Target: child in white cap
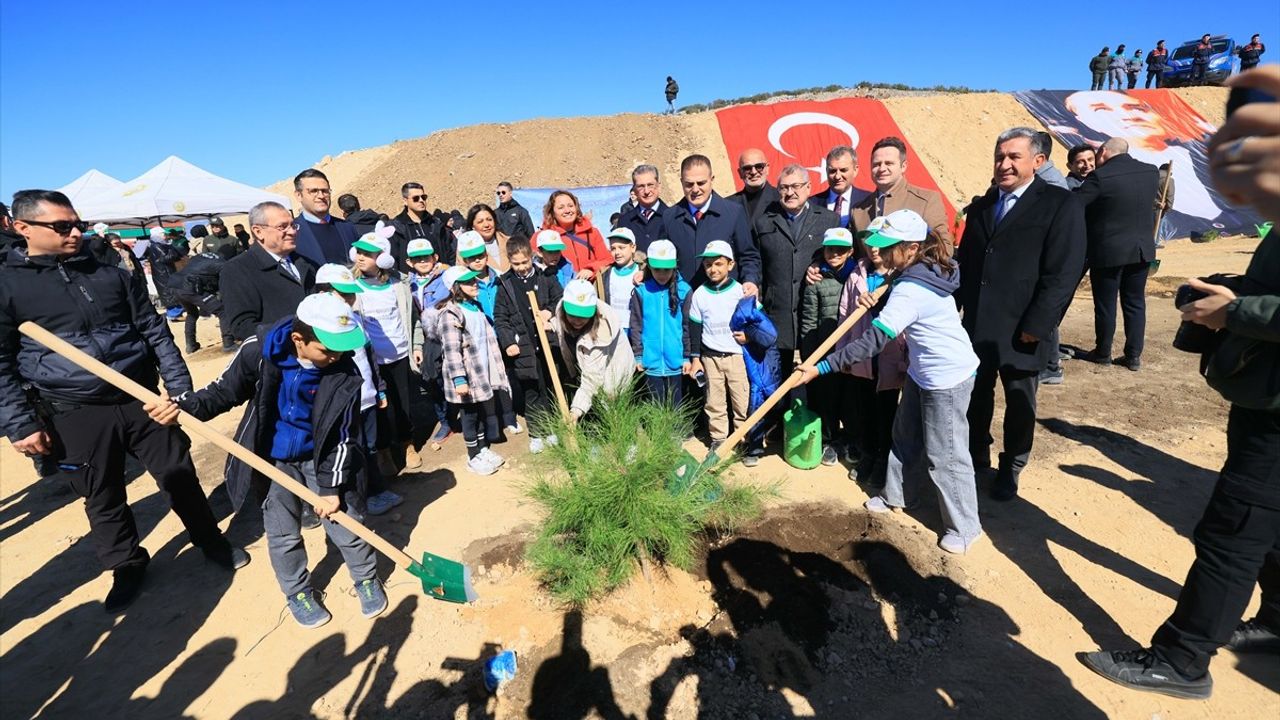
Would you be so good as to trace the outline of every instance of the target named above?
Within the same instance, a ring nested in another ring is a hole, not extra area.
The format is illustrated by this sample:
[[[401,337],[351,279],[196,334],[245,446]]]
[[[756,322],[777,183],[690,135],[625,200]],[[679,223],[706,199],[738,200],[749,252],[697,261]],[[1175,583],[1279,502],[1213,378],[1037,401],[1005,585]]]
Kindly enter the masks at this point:
[[[458,406],[463,436],[469,457],[468,470],[479,475],[492,475],[506,462],[502,457],[490,449],[487,428],[496,389],[510,389],[493,327],[479,305],[475,271],[455,265],[446,271],[443,279],[451,294],[441,307],[438,322],[442,338],[444,388],[447,401]]]
[[[959,270],[952,256],[952,246],[932,233],[921,216],[910,210],[900,210],[873,221],[866,245],[880,250],[885,265],[898,273],[888,299],[868,332],[813,366],[802,366],[803,383],[833,372],[842,372],[882,351],[894,339],[903,335],[909,355],[908,376],[896,418],[884,492],[866,501],[867,510],[880,513],[909,506],[905,478],[931,477],[939,501],[944,529],[938,545],[949,553],[963,554],[981,534],[974,471],[968,446],[967,411],[979,361],[964,330],[952,296],[959,285]],[[873,305],[868,294],[858,301],[864,308]]]
[[[706,379],[706,411],[712,452],[718,449],[730,432],[728,412],[731,406],[735,428],[747,420],[750,397],[750,384],[742,354],[742,346],[747,340],[741,333],[734,334],[730,325],[739,301],[744,297],[742,286],[730,276],[735,265],[733,250],[726,241],[715,240],[708,243],[700,256],[707,281],[692,292],[689,306],[691,373],[704,372]]]
[[[683,402],[683,379],[691,370],[690,351],[685,329],[685,304],[691,289],[677,271],[677,250],[669,240],[656,240],[650,244],[643,282],[636,288],[631,298],[629,313],[631,320],[630,344],[635,358],[637,372],[644,374],[649,393],[655,400],[677,406]]]
[[[798,345],[804,358],[809,356],[836,328],[844,285],[855,265],[852,259],[854,240],[852,233],[846,228],[838,227],[825,230],[822,244],[823,260],[818,267],[820,278],[818,282],[805,285],[800,302]],[[822,446],[821,464],[834,467],[839,461],[837,447],[842,446],[851,434],[848,428],[841,429],[841,425],[847,416],[851,378],[844,374],[833,374],[815,382],[807,396],[808,405],[821,418]]]
[[[540,260],[544,273],[557,279],[563,288],[576,276],[571,263],[563,255],[565,245],[562,237],[556,230],[546,229],[538,232],[535,237],[533,243],[540,256]]]
[[[410,270],[409,283],[419,321],[413,334],[413,357],[419,366],[427,396],[431,402],[437,425],[431,437],[431,443],[443,443],[452,433],[448,405],[445,400],[441,374],[442,354],[441,339],[437,324],[439,304],[448,299],[450,293],[443,280],[443,273],[448,267],[440,259],[432,243],[426,237],[408,241],[406,248],[407,262]]]
[[[634,233],[630,228],[620,227],[609,231],[606,237],[614,263],[603,270],[601,285],[605,300],[615,312],[625,332],[629,334],[631,310],[631,300],[635,290],[643,278],[642,269],[635,259],[636,251],[636,243]]]
[[[576,421],[589,411],[598,393],[615,396],[631,382],[634,376],[634,359],[629,345],[617,318],[608,304],[599,299],[593,283],[580,279],[574,279],[567,284],[552,324],[569,375],[578,377],[578,388],[570,402],[570,413]]]

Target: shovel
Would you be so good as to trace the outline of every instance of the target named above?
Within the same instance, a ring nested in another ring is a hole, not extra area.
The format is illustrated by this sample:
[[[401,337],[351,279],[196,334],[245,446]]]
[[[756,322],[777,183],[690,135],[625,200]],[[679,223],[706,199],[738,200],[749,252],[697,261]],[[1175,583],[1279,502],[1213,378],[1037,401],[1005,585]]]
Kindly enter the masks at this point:
[[[712,470],[721,463],[723,458],[730,457],[737,446],[754,426],[764,419],[773,408],[797,385],[802,377],[800,367],[816,365],[835,345],[845,335],[854,327],[867,311],[866,307],[860,306],[839,325],[754,412],[715,450],[708,453],[705,459],[700,462],[686,451],[682,457],[668,485],[672,492],[680,492],[692,485],[698,476]],[[891,285],[892,275],[883,285],[870,295],[877,303]]]
[[[434,598],[456,603],[469,603],[477,598],[468,568],[457,562],[424,552],[421,562],[416,560],[344,512],[333,513],[329,518],[367,542],[402,568],[421,580],[424,592]],[[19,331],[145,404],[161,402],[159,396],[29,320],[18,327]],[[310,505],[321,504],[320,496],[275,467],[271,462],[260,457],[209,425],[182,411],[178,421],[186,429],[223,449]]]
[[[551,378],[559,409],[566,423],[572,425],[574,420],[569,408],[565,393],[561,382],[541,315],[541,311],[534,290],[527,293],[533,314],[546,365]],[[573,441],[570,436],[567,441]]]

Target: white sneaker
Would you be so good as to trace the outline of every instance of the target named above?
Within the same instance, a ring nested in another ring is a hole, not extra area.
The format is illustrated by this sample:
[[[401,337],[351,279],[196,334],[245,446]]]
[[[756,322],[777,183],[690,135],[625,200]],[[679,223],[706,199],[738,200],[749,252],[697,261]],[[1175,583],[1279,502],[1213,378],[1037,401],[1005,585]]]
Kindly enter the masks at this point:
[[[500,467],[505,463],[505,459],[494,451],[489,447],[485,447],[481,451],[479,456],[485,458],[496,468]]]
[[[530,454],[539,454],[543,452],[546,446],[543,438],[531,437],[529,444],[529,450]]]
[[[893,507],[887,504],[883,497],[878,495],[870,498],[864,503],[864,507],[869,511],[873,513],[887,513],[893,511]]]
[[[471,472],[483,476],[491,475],[497,472],[498,467],[494,465],[482,454],[468,460],[467,469]]]
[[[558,446],[559,443],[558,438],[554,433],[545,438],[545,444],[548,446]]]
[[[505,432],[508,434],[520,434],[523,432],[523,428],[517,423],[516,424],[510,425],[505,428]]]
[[[967,541],[957,534],[949,530],[944,533],[938,544],[940,548],[949,553],[956,554],[965,554],[969,548],[978,538],[976,537]]]

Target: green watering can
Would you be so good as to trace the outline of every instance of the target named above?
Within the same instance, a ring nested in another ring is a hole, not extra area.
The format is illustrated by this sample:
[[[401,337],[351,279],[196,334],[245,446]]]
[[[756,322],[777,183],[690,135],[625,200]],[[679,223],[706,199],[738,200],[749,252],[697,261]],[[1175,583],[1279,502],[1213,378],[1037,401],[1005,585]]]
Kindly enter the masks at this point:
[[[805,470],[815,468],[820,464],[822,456],[822,426],[820,417],[804,405],[804,401],[796,397],[791,408],[784,415],[784,441],[783,456],[786,462],[796,468]]]

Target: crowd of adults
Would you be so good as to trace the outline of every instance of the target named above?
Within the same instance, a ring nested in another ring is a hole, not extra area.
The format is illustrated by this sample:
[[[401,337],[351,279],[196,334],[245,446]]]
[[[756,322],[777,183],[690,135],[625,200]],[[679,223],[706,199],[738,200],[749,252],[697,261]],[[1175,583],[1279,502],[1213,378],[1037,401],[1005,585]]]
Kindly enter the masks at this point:
[[[1131,157],[1122,138],[1069,150],[1066,177],[1052,163],[1053,140],[1035,129],[1015,126],[994,137],[993,184],[966,209],[963,235],[954,239],[939,193],[906,182],[907,145],[895,136],[877,141],[867,162],[871,187],[856,187],[862,165],[856,149],[839,145],[825,155],[825,187],[813,189],[810,171],[796,164],[774,173],[762,150],[748,148],[736,159],[743,190],[726,197],[715,191],[715,171],[706,156],[692,155],[680,165],[681,198],[668,205],[660,197],[659,169],[646,163],[631,171],[634,200],[605,236],[582,213],[571,193],[559,191],[548,200],[538,228],[504,181],[496,186],[495,206],[479,203],[466,214],[430,212],[423,183],[403,183],[403,210],[391,218],[366,209],[350,194],[337,199],[345,219],[333,214],[333,189],[323,172],[305,169],[293,182],[300,215],[271,202],[250,211],[247,243],[211,221],[213,253],[225,260],[216,276],[222,327],[227,343],[246,341],[299,310],[324,266],[349,266],[386,224],[387,270],[410,267],[426,246],[446,265],[487,266],[506,277],[527,277],[529,264],[568,267],[556,327],[565,333],[580,327],[572,303],[597,304],[588,286],[616,264],[611,245],[622,237],[642,261],[652,249],[691,288],[726,288],[735,277],[742,296],[756,299],[777,331],[780,373],[785,378],[801,363],[801,307],[807,286],[832,278],[825,252],[851,236],[893,238],[892,223],[919,216],[922,234],[959,265],[953,298],[978,366],[967,403],[967,455],[995,501],[1014,499],[1033,450],[1039,386],[1061,382],[1059,326],[1084,274],[1091,276],[1095,329],[1085,361],[1140,370],[1145,332],[1145,283],[1155,252],[1157,215],[1167,201],[1159,169]],[[148,560],[126,501],[123,476],[126,451],[141,460],[168,496],[196,546],[223,568],[241,567],[249,558],[221,535],[199,487],[186,435],[179,428],[151,423],[139,402],[18,332],[19,324],[33,320],[142,384],[176,395],[193,390],[190,376],[164,320],[149,303],[137,275],[137,253],[100,233],[107,246],[85,243],[85,226],[66,197],[50,190],[18,192],[2,228],[11,246],[0,269],[0,425],[16,450],[41,459],[83,497],[99,559],[116,577],[107,608],[117,611],[135,596]],[[1089,666],[1124,685],[1205,698],[1213,686],[1206,667],[1217,646],[1279,642],[1280,618],[1280,313],[1280,237],[1266,239],[1243,278],[1193,284],[1202,297],[1182,307],[1184,319],[1220,332],[1206,359],[1208,380],[1232,403],[1227,461],[1196,537],[1197,557],[1178,607],[1145,651],[1093,653]],[[1228,120],[1211,145],[1212,167],[1220,192],[1280,219],[1280,127],[1274,103],[1247,107]],[[1264,585],[1264,612],[1232,635],[1258,580]],[[1272,67],[1240,77],[1236,83],[1280,91],[1280,71]],[[996,383],[1004,388],[1003,444],[992,457]],[[1125,332],[1123,353],[1112,357],[1118,300]],[[445,282],[465,283],[478,273],[461,270]],[[153,279],[160,260],[149,259]]]
[[[1170,56],[1164,40],[1159,40],[1144,59],[1142,49],[1137,49],[1130,55],[1126,55],[1126,45],[1122,43],[1116,46],[1114,53],[1109,46],[1105,46],[1089,61],[1089,69],[1092,75],[1091,90],[1111,90],[1136,89],[1140,74],[1145,70],[1144,88],[1165,87],[1165,76],[1170,70]],[[1205,33],[1191,50],[1191,72],[1187,85],[1208,85],[1207,73],[1215,51],[1212,35]],[[1241,73],[1257,67],[1265,50],[1259,34],[1253,34],[1248,44],[1235,47],[1232,54],[1239,56]]]

